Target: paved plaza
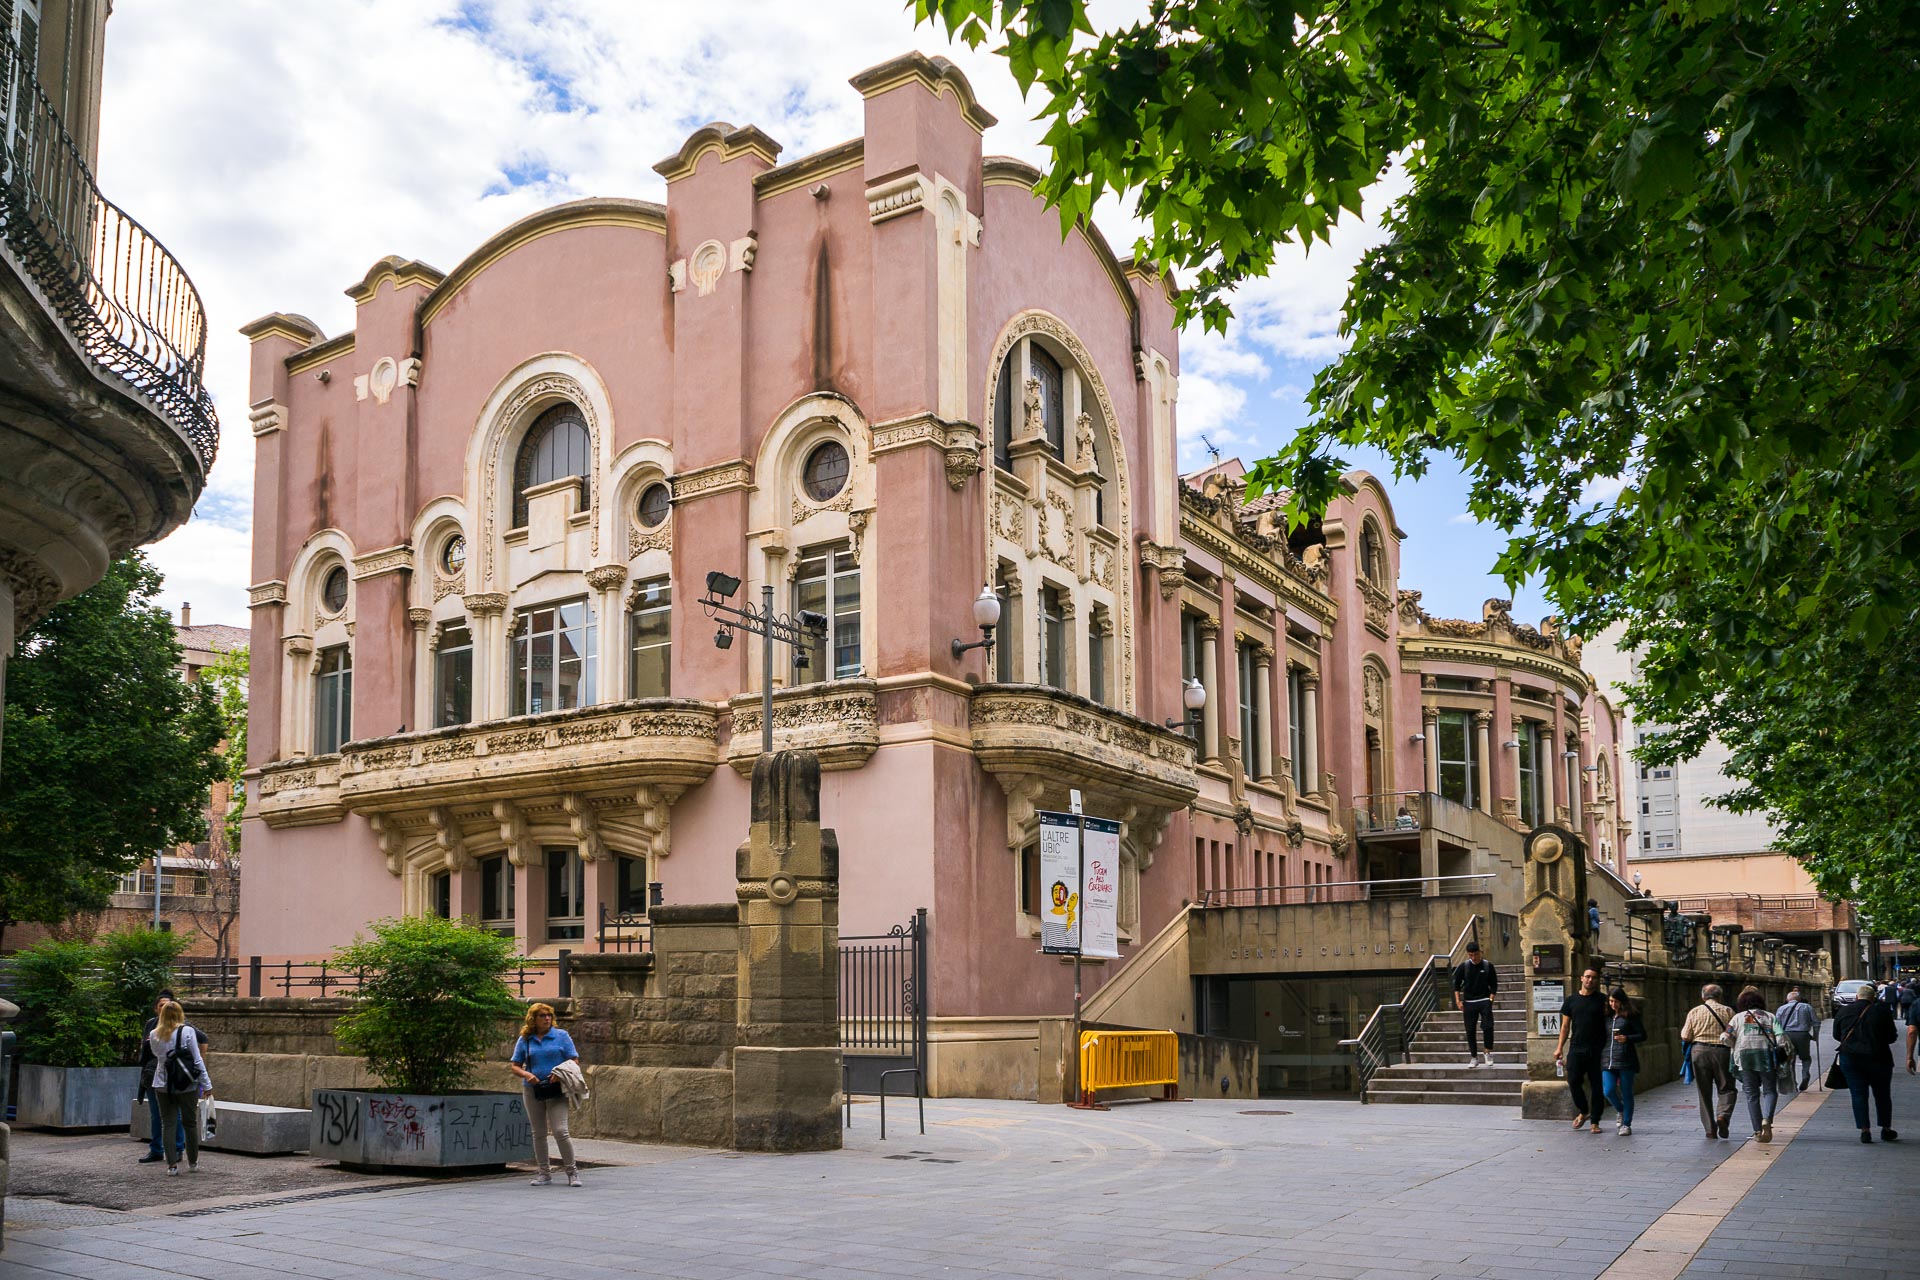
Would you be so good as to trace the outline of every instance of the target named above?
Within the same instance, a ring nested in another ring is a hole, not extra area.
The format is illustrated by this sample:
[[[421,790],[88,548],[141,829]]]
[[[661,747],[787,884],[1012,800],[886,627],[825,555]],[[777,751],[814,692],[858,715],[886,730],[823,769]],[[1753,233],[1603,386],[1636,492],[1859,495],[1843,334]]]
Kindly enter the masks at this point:
[[[336,1280],[396,1276],[466,1279],[808,1276],[1291,1276],[1346,1280],[1579,1277],[1816,1276],[1838,1280],[1920,1276],[1920,1219],[1903,1193],[1920,1186],[1920,1080],[1896,1076],[1896,1119],[1907,1117],[1916,1141],[1859,1146],[1842,1093],[1800,1099],[1771,1148],[1746,1141],[1743,1108],[1731,1143],[1701,1139],[1688,1088],[1667,1085],[1642,1097],[1633,1136],[1593,1135],[1488,1107],[1375,1105],[1297,1100],[1123,1106],[1104,1114],[1010,1102],[933,1101],[922,1137],[907,1106],[889,1105],[889,1140],[879,1141],[875,1105],[857,1105],[844,1153],[772,1157],[591,1142],[584,1188],[529,1188],[525,1174],[454,1181],[309,1182],[269,1191],[263,1163],[211,1153],[197,1189],[183,1174],[178,1195],[204,1198],[120,1212],[15,1196],[0,1274],[10,1280],[303,1276]],[[120,1178],[159,1178],[125,1139],[114,1155]],[[15,1176],[31,1182],[36,1135],[18,1134]]]

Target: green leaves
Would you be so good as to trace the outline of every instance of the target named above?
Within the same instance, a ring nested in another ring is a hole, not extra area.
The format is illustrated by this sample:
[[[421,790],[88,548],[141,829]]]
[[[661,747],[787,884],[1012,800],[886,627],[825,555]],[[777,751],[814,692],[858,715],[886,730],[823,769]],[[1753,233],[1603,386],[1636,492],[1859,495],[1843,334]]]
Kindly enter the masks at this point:
[[[373,936],[336,950],[339,966],[366,971],[354,1010],[336,1022],[335,1036],[343,1050],[364,1055],[373,1073],[392,1089],[404,1093],[441,1094],[465,1088],[477,1064],[501,1037],[504,1022],[523,1011],[503,979],[516,963],[512,940],[465,923],[428,916],[384,919],[370,925]]]

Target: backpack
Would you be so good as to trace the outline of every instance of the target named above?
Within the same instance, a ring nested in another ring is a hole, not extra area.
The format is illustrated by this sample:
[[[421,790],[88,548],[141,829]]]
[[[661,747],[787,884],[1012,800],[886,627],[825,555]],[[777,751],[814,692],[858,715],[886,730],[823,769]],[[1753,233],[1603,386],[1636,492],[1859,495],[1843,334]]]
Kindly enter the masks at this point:
[[[181,1037],[186,1028],[184,1024],[177,1030],[173,1046],[168,1050],[165,1059],[165,1090],[171,1093],[198,1092],[198,1079],[192,1068],[181,1054]]]

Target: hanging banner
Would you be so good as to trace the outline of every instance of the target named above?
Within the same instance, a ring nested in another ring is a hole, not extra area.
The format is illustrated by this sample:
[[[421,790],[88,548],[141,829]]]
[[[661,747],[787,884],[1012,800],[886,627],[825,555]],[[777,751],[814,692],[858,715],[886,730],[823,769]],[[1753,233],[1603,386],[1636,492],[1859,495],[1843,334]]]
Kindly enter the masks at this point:
[[[1084,879],[1082,895],[1081,955],[1093,957],[1117,957],[1117,915],[1120,869],[1120,823],[1104,819],[1088,817],[1084,819]]]
[[[1080,949],[1081,925],[1081,903],[1078,836],[1079,818],[1071,814],[1043,811],[1038,813],[1039,833],[1040,910],[1042,953],[1075,955]]]

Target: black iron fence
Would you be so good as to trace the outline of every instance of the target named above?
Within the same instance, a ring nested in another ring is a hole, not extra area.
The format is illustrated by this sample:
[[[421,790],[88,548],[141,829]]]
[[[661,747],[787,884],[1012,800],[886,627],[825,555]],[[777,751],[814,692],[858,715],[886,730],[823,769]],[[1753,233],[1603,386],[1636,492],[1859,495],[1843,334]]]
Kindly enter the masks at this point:
[[[878,935],[842,935],[839,940],[839,1043],[848,1060],[850,1087],[862,1092],[876,1092],[882,1070],[912,1069],[923,1089],[927,1060],[928,1018],[927,990],[928,958],[927,909],[919,908],[908,921]]]
[[[206,317],[199,295],[181,265],[141,224],[102,196],[82,155],[35,77],[33,67],[4,25],[0,23],[0,236],[91,361],[154,401],[190,440],[204,467],[210,467],[219,443],[213,402],[204,384]]]
[[[324,961],[292,961],[264,962],[261,957],[251,957],[246,966],[246,996],[253,997],[315,998],[351,995],[359,991],[369,976],[369,970],[357,967],[345,967]],[[524,999],[532,987],[545,984],[560,968],[554,961],[520,960],[505,976],[505,981]]]
[[[599,908],[595,938],[598,951],[619,953],[648,952],[652,951],[652,924],[646,916],[629,913],[609,913],[604,903]]]

